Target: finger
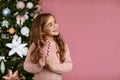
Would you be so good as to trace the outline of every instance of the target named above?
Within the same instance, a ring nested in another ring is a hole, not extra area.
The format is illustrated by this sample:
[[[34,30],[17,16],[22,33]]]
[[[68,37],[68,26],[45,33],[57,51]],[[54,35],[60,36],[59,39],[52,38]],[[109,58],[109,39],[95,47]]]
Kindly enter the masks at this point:
[[[50,59],[47,55],[45,58],[46,62],[47,61]]]
[[[46,61],[45,60],[44,56],[42,59],[41,57],[42,61]]]

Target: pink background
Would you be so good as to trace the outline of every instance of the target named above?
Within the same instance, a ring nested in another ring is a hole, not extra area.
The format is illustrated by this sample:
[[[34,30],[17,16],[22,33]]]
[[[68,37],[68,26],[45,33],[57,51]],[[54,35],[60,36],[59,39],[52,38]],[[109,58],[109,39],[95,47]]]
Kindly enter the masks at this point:
[[[68,44],[70,49],[72,59],[74,64],[73,67],[73,71],[69,72],[63,74],[63,80],[120,80],[120,1],[118,0],[41,0],[45,3],[41,6],[44,12],[49,12],[53,13],[56,17],[61,30],[61,32],[64,38]]]

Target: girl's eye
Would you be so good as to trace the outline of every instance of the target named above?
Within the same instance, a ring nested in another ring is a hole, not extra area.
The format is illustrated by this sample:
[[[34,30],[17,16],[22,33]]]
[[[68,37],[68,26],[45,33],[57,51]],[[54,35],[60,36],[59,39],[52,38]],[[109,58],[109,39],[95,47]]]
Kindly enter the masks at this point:
[[[53,26],[52,22],[51,24],[50,22],[49,26]]]
[[[54,23],[56,24],[57,23],[55,19]]]
[[[55,26],[53,25],[57,24],[56,20],[54,20],[54,22],[49,23],[48,26]]]

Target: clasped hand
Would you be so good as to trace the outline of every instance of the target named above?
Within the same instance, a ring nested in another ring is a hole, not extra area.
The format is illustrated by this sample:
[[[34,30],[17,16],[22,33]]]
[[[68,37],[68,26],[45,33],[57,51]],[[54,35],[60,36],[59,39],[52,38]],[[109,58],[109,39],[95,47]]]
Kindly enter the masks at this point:
[[[51,68],[52,66],[52,61],[49,56],[43,56],[39,61],[40,67],[48,66],[48,68]]]

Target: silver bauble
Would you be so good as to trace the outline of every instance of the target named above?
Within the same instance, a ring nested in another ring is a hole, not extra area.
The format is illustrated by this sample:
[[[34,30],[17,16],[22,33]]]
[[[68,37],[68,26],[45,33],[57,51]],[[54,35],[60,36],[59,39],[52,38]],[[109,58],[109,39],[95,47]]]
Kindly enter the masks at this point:
[[[5,16],[7,16],[11,14],[11,11],[8,7],[2,10],[2,14]]]

